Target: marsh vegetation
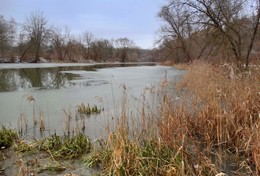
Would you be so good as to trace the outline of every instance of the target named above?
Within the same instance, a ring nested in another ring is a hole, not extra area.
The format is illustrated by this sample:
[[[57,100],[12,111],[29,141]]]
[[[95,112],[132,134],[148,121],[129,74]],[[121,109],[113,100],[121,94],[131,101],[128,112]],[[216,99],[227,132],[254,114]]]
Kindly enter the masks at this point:
[[[121,120],[126,118],[123,113],[119,118],[119,122],[116,131],[110,133],[106,139],[102,140],[101,144],[94,144],[94,151],[86,161],[88,166],[101,168],[100,173],[106,175],[216,175],[223,172],[229,175],[259,175],[259,153],[258,148],[260,104],[259,81],[260,83],[259,67],[252,67],[248,73],[236,71],[230,73],[230,66],[216,66],[200,62],[196,62],[188,66],[189,71],[177,85],[174,94],[169,87],[171,82],[164,82],[161,92],[162,96],[160,106],[157,110],[159,111],[159,115],[154,118],[153,113],[141,114],[145,117],[140,129],[134,132],[129,130],[127,120]]]
[[[229,65],[217,66],[203,62],[195,62],[187,66],[188,71],[178,83],[173,83],[165,77],[161,82],[160,90],[148,89],[144,91],[156,91],[160,102],[156,109],[152,109],[146,102],[145,94],[139,101],[141,102],[139,112],[134,117],[127,105],[132,97],[126,88],[122,89],[121,111],[118,115],[114,116],[116,123],[115,128],[107,128],[107,134],[96,140],[91,140],[79,130],[69,135],[66,133],[62,136],[55,134],[43,139],[30,142],[22,140],[15,140],[14,151],[28,155],[45,153],[50,162],[56,163],[51,166],[40,164],[36,167],[30,167],[30,171],[36,172],[63,173],[67,172],[69,165],[64,164],[64,159],[75,159],[85,163],[85,168],[93,169],[95,174],[106,175],[216,175],[222,173],[229,175],[259,175],[259,159],[259,131],[260,99],[259,86],[260,78],[258,66],[253,67],[247,72],[237,70],[235,66]],[[92,105],[83,104],[85,109]],[[83,109],[83,105],[79,104],[80,109]],[[68,170],[72,173],[77,173],[76,171]]]
[[[51,27],[43,13],[39,11],[31,13],[22,25],[19,39],[15,32],[18,32],[15,20],[8,20],[0,15],[0,62],[85,62],[89,64],[5,64],[0,66],[0,84],[1,120],[2,126],[0,132],[0,174],[25,176],[26,175],[115,175],[183,176],[187,175],[196,176],[212,175],[219,176],[228,175],[249,176],[260,175],[260,90],[259,43],[260,39],[259,30],[260,8],[259,0],[169,0],[161,8],[157,16],[163,21],[155,48],[150,50],[141,49],[130,39],[123,37],[111,40],[94,38],[91,32],[85,31],[77,37],[67,28],[63,29]],[[159,66],[153,63],[143,65],[125,62],[159,60],[169,66]],[[11,126],[17,122],[17,128]]]

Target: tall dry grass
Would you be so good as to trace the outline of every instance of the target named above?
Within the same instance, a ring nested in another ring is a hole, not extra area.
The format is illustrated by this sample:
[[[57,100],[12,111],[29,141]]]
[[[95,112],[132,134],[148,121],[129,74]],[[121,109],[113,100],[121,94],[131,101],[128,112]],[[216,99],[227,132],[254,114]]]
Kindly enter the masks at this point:
[[[214,164],[220,163],[221,169],[229,170],[230,172],[248,175],[259,175],[260,161],[259,152],[259,140],[260,100],[260,67],[252,67],[247,71],[241,71],[230,65],[217,66],[201,62],[190,64],[188,73],[184,76],[182,80],[177,86],[181,98],[181,102],[172,107],[172,102],[166,99],[163,106],[162,115],[163,119],[159,122],[160,134],[163,140],[171,144],[180,141],[180,136],[183,135],[187,136],[186,145],[195,148],[200,153],[209,158],[215,158]],[[222,163],[226,161],[235,165],[229,169],[226,163]],[[193,154],[197,153],[193,151]],[[223,168],[225,165],[227,168]]]
[[[223,171],[230,175],[259,175],[260,161],[260,133],[259,129],[260,109],[260,68],[256,67],[252,67],[247,71],[241,71],[230,65],[223,66],[208,64],[204,62],[194,62],[187,67],[189,71],[185,74],[180,82],[175,85],[175,91],[170,90],[170,80],[163,80],[161,90],[161,102],[159,108],[153,110],[158,112],[145,111],[145,106],[141,107],[140,120],[141,124],[141,128],[133,133],[129,129],[127,113],[123,112],[119,118],[116,130],[109,134],[107,138],[96,143],[94,152],[87,160],[89,166],[95,166],[101,169],[101,173],[107,175],[220,175],[224,175]],[[158,115],[154,119],[154,114]]]

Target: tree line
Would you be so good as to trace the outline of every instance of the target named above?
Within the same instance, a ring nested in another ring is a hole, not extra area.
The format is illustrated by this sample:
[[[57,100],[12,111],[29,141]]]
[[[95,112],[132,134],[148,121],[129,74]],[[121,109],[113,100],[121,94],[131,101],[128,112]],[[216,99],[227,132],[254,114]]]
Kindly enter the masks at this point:
[[[158,42],[159,46],[156,50],[157,57],[161,58],[163,60],[171,60],[175,62],[190,62],[196,59],[221,60],[228,61],[235,61],[238,66],[243,66],[247,67],[252,59],[257,59],[256,55],[260,50],[259,22],[260,16],[260,0],[169,0],[167,4],[161,8],[158,16],[164,23],[160,31],[161,36]]]
[[[86,31],[77,36],[71,33],[69,27],[65,27],[64,29],[51,26],[42,12],[37,11],[31,13],[26,19],[24,23],[19,26],[14,19],[6,20],[4,16],[0,16],[0,58],[8,58],[10,62],[14,62],[18,60],[20,62],[40,62],[42,58],[53,61],[83,62],[88,61],[100,62],[115,61],[125,62],[134,61],[147,60],[147,52],[149,51],[140,48],[131,40],[125,37],[110,40],[106,39],[97,39],[90,31]]]
[[[41,57],[51,60],[60,61],[83,61],[90,60],[98,62],[115,61],[138,61],[142,60],[149,61],[165,61],[169,60],[176,63],[183,62],[190,62],[197,59],[201,59],[217,61],[235,61],[238,66],[243,66],[247,67],[252,60],[259,60],[260,52],[260,38],[259,31],[260,9],[260,0],[168,0],[166,4],[160,9],[158,16],[164,24],[160,28],[160,38],[157,42],[158,46],[151,51],[141,49],[131,40],[127,38],[120,38],[111,40],[95,38],[91,32],[87,31],[77,36],[71,33],[70,29],[66,27],[62,29],[56,27],[50,26],[42,12],[37,11],[28,16],[25,21],[18,30],[17,24],[14,19],[7,20],[2,16],[0,16],[0,57],[8,57],[14,59],[18,57],[21,62],[26,61],[39,62]]]

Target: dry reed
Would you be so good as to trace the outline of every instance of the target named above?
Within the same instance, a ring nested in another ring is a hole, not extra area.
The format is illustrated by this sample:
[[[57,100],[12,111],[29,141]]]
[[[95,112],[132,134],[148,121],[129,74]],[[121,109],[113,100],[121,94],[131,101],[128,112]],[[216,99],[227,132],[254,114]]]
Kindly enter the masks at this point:
[[[33,104],[33,121],[35,127],[37,125],[36,112],[36,102],[35,98],[31,95],[27,97],[27,101],[30,102],[34,103]]]
[[[71,132],[71,122],[72,116],[70,110],[67,112],[65,109],[63,110],[66,116],[65,121],[65,134],[66,132],[69,136]]]
[[[102,174],[109,175],[225,175],[224,170],[229,175],[259,175],[260,158],[259,139],[260,133],[259,129],[260,109],[260,72],[258,67],[252,67],[247,71],[242,71],[231,65],[218,66],[205,63],[206,62],[194,62],[186,67],[189,71],[175,87],[174,91],[169,90],[170,81],[165,78],[162,82],[161,95],[162,99],[159,109],[159,114],[155,123],[150,123],[155,120],[152,117],[157,113],[147,113],[143,107],[141,107],[141,131],[133,136],[130,135],[125,104],[122,107],[122,115],[118,117],[116,130],[108,135],[108,138],[95,145],[95,150],[87,160],[89,166],[101,167]],[[123,97],[123,103],[126,102],[126,97]]]
[[[39,128],[41,133],[45,131],[45,124],[43,111],[41,111],[40,114],[40,118],[39,123],[40,121]]]
[[[259,145],[257,141],[260,109],[260,98],[259,93],[260,89],[260,73],[258,67],[253,67],[247,72],[239,70],[230,65],[220,66],[216,66],[200,62],[196,62],[189,66],[189,71],[178,85],[179,94],[182,100],[178,105],[172,108],[172,102],[167,99],[162,111],[163,117],[159,125],[160,129],[160,133],[164,141],[174,143],[180,134],[185,134],[189,137],[187,141],[193,141],[193,147],[196,146],[197,150],[210,159],[212,155],[218,160],[213,163],[220,162],[219,169],[225,169],[221,160],[226,158],[230,158],[240,174],[249,175],[253,175],[252,170],[258,170],[259,162]],[[230,172],[237,172],[229,168],[226,169]],[[241,168],[243,162],[247,167]]]

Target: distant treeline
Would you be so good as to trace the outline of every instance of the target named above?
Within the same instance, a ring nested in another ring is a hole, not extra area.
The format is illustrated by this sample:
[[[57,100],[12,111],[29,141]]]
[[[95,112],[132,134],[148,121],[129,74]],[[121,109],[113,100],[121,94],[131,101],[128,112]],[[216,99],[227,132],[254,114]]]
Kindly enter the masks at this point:
[[[92,61],[98,62],[115,61],[125,62],[128,61],[171,61],[176,63],[191,62],[197,59],[201,59],[220,62],[236,62],[238,66],[248,66],[250,62],[259,60],[260,56],[260,34],[259,30],[260,10],[260,4],[259,0],[169,0],[159,11],[158,16],[164,23],[161,27],[159,39],[157,42],[157,47],[152,50],[144,50],[138,47],[132,40],[125,38],[111,39],[113,40],[95,38],[91,32],[87,31],[76,36],[70,32],[69,28],[60,29],[49,25],[48,21],[41,12],[37,11],[28,16],[24,23],[18,27],[14,19],[7,20],[2,16],[0,16],[0,58],[8,57],[15,61],[18,57],[20,62],[26,61],[39,62],[41,57],[49,60],[77,62]]]
[[[90,32],[86,31],[78,35],[72,34],[68,26],[63,29],[54,27],[49,25],[48,21],[41,11],[32,12],[29,17],[28,16],[23,24],[18,25],[14,19],[6,20],[4,16],[0,16],[0,60],[6,62],[40,62],[42,58],[49,61],[84,62],[90,61],[97,62],[117,61],[121,62],[142,61],[151,61],[155,59],[151,57],[150,51],[140,48],[131,40],[127,38],[122,38],[107,40],[109,39],[98,39]]]

